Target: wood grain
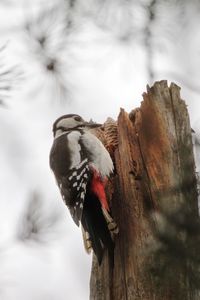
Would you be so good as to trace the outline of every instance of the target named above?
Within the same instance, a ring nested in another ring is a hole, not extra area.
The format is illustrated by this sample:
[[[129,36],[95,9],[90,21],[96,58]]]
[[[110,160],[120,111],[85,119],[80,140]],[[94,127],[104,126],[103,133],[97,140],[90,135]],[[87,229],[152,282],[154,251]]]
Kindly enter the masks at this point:
[[[156,225],[156,219],[152,218],[153,212],[158,211],[162,207],[169,209],[174,209],[185,203],[198,215],[196,181],[191,132],[189,117],[185,103],[180,97],[180,88],[172,83],[169,88],[166,81],[156,82],[156,83],[143,94],[143,100],[139,109],[136,109],[129,114],[121,109],[117,122],[118,142],[114,152],[116,172],[112,180],[112,188],[107,190],[112,191],[111,199],[113,216],[118,224],[120,232],[116,240],[115,251],[115,263],[113,271],[109,269],[107,254],[100,268],[94,256],[93,261],[90,286],[90,300],[97,300],[162,300],[177,300],[177,289],[181,299],[196,299],[194,294],[190,294],[187,289],[186,279],[181,274],[177,273],[175,285],[169,286],[155,287],[154,279],[151,274],[146,272],[146,266],[152,260],[146,254],[153,240],[152,228]]]

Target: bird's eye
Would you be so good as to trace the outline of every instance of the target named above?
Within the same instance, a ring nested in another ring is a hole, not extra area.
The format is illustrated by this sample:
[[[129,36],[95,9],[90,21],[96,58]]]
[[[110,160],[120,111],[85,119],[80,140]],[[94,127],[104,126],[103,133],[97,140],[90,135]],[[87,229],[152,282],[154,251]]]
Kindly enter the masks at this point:
[[[82,120],[83,119],[79,116],[75,116],[74,119],[74,120],[78,121],[78,122]]]

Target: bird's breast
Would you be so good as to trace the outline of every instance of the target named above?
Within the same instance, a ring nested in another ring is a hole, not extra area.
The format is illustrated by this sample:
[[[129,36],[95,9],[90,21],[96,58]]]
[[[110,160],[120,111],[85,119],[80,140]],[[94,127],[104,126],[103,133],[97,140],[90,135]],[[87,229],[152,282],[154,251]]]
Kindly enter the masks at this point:
[[[108,152],[104,146],[98,138],[89,132],[88,132],[82,135],[82,143],[85,148],[89,154],[90,158],[90,162],[93,168],[94,168],[100,173],[102,177],[106,177],[110,175],[110,174],[113,170],[113,163],[111,158]]]

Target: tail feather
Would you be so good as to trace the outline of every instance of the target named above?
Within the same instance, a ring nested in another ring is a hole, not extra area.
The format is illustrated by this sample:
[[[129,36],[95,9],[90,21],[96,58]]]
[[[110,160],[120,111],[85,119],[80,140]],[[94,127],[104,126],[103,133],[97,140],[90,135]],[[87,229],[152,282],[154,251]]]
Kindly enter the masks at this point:
[[[92,245],[90,236],[88,232],[84,230],[83,226],[81,226],[83,239],[85,249],[88,254],[90,254],[92,249]]]
[[[112,265],[114,260],[114,244],[108,225],[108,220],[112,219],[108,213],[107,218],[102,209],[101,204],[99,200],[95,194],[87,191],[85,198],[81,222],[84,230],[89,235],[88,239],[91,243],[91,245],[97,257],[100,266],[105,249],[108,249],[109,259]],[[113,224],[114,222],[109,223],[109,224]]]

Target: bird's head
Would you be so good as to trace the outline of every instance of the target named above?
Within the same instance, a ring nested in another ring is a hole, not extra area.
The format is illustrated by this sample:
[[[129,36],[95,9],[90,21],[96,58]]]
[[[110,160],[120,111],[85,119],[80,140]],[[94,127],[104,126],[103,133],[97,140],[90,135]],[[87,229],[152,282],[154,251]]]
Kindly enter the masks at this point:
[[[100,127],[102,124],[95,123],[91,121],[89,122],[85,121],[82,117],[76,114],[68,114],[60,117],[54,122],[53,127],[53,133],[54,137],[57,137],[63,133],[66,132],[74,130],[78,130],[80,129],[84,130]]]

